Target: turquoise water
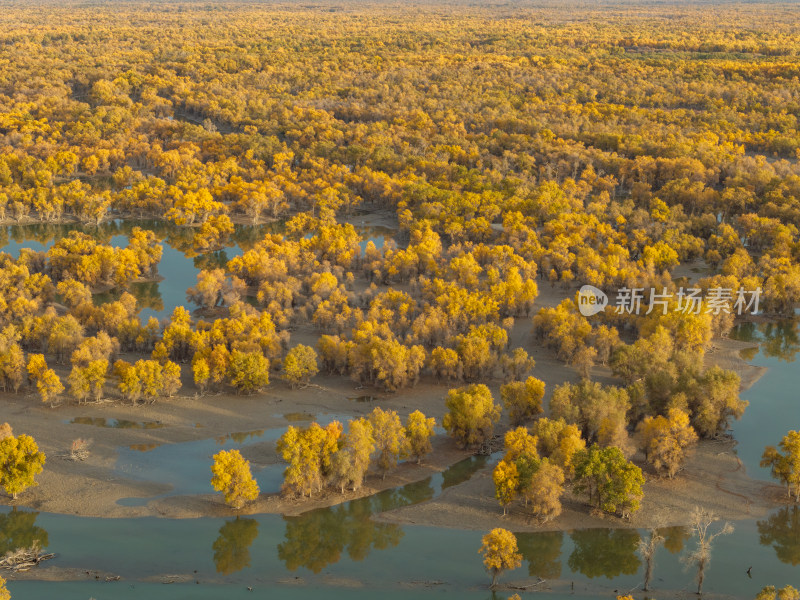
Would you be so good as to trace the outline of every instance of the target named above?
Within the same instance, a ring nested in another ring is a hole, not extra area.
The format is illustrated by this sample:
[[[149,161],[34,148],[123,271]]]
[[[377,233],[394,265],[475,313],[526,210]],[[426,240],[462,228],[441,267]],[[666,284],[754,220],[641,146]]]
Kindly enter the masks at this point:
[[[118,247],[127,246],[129,233],[137,226],[154,231],[163,246],[163,254],[157,270],[164,279],[158,282],[143,282],[131,284],[129,291],[135,296],[141,309],[140,315],[144,323],[151,315],[160,318],[169,316],[177,306],[190,306],[186,299],[186,290],[197,284],[197,276],[201,269],[222,267],[232,258],[240,255],[259,241],[268,233],[280,233],[284,228],[284,224],[280,222],[258,225],[236,225],[229,247],[219,251],[197,256],[192,255],[192,230],[161,221],[149,220],[116,220],[103,223],[99,226],[74,224],[37,224],[0,226],[0,250],[18,258],[20,248],[29,248],[38,251],[47,251],[55,241],[65,236],[72,230],[78,230],[91,235],[100,242]],[[362,250],[371,240],[379,247],[395,233],[393,229],[381,226],[353,225],[362,238]],[[95,294],[95,301],[102,302],[115,299],[120,292]]]
[[[233,433],[226,436],[193,441],[160,445],[150,448],[138,446],[123,446],[118,449],[118,456],[115,466],[115,473],[125,478],[168,485],[172,488],[166,495],[191,495],[215,493],[210,484],[210,466],[213,462],[213,455],[222,450],[243,449],[256,444],[274,444],[287,428],[281,427]],[[276,493],[280,491],[285,463],[262,466],[251,464],[251,469],[262,493]],[[347,419],[339,415],[319,414],[314,419],[323,426],[334,420],[346,423]],[[144,505],[153,498],[130,498],[119,501],[123,505]]]
[[[143,593],[155,598],[219,598],[256,597],[353,599],[379,596],[389,598],[427,597],[491,598],[477,550],[482,532],[383,523],[372,518],[376,513],[433,499],[445,488],[463,482],[491,460],[473,456],[425,480],[329,508],[318,509],[296,517],[272,515],[192,519],[96,519],[7,509],[0,510],[0,551],[29,545],[35,540],[58,556],[46,565],[63,568],[118,574],[123,581],[10,582],[13,598],[141,598]],[[562,593],[579,597],[608,597],[640,587],[644,573],[636,549],[642,531],[617,529],[594,529],[565,532],[518,533],[519,547],[524,559],[521,569],[505,574],[501,581],[511,582],[530,577],[556,582]],[[794,583],[800,573],[800,506],[776,510],[764,520],[739,522],[734,533],[717,540],[706,576],[705,592],[751,599],[764,585]],[[668,541],[657,552],[653,586],[655,590],[692,593],[695,573],[685,571],[680,559],[694,544],[684,528],[674,527],[663,531]],[[176,576],[184,583],[162,584]],[[508,594],[502,591],[494,598],[505,598]],[[438,582],[427,587],[419,582]]]
[[[479,554],[481,532],[383,524],[369,518],[372,512],[412,502],[436,493],[436,484],[430,482],[400,489],[384,497],[352,502],[292,518],[269,515],[223,519],[172,520],[168,519],[94,519],[13,511],[13,519],[27,518],[17,529],[38,528],[37,536],[45,535],[48,549],[58,556],[47,565],[120,574],[124,581],[112,583],[79,581],[58,583],[59,597],[130,598],[146,589],[155,598],[234,597],[248,585],[265,597],[267,588],[282,598],[352,598],[369,589],[391,597],[434,597],[445,592],[461,598],[490,598]],[[505,574],[501,581],[508,582],[531,576],[574,583],[576,594],[591,597],[591,589],[620,590],[628,591],[642,584],[642,567],[635,551],[640,533],[634,530],[595,529],[567,532],[519,534],[519,543],[524,559],[521,569]],[[766,584],[796,582],[800,560],[800,520],[795,507],[786,519],[763,520],[738,523],[734,534],[718,539],[706,576],[705,591],[750,599]],[[670,547],[658,549],[653,587],[657,590],[693,591],[693,573],[684,571],[679,557],[692,545],[677,532],[670,533]],[[13,599],[51,597],[52,582],[10,582]],[[152,585],[172,575],[188,578],[192,584]],[[423,581],[442,582],[432,588],[407,585]],[[32,538],[18,533],[19,540]],[[745,573],[752,566],[752,579]]]
[[[133,519],[96,519],[5,509],[0,510],[0,550],[5,551],[38,541],[57,556],[48,566],[121,574],[123,581],[10,582],[13,598],[139,598],[146,594],[154,599],[266,597],[347,599],[372,597],[393,598],[424,597],[492,598],[477,550],[482,532],[380,523],[373,518],[376,513],[433,499],[445,488],[466,480],[491,459],[473,457],[425,480],[362,499],[292,517],[273,515],[183,520],[149,518]],[[633,530],[595,529],[566,532],[519,533],[518,540],[524,560],[521,568],[504,576],[501,581],[512,581],[531,576],[561,582],[561,593],[583,597],[611,597],[642,585],[642,566],[635,548],[642,533]],[[800,506],[777,509],[765,519],[737,522],[734,534],[718,539],[706,575],[705,592],[751,599],[764,585],[797,583],[800,576]],[[160,446],[148,452],[123,448],[117,468],[136,464],[144,479],[174,483],[176,493],[208,492],[208,457],[220,448],[273,442],[282,428],[185,443]],[[666,545],[657,551],[653,588],[689,593],[694,590],[694,572],[684,570],[680,560],[694,544],[684,528],[669,528]],[[770,410],[791,400],[791,394],[781,394],[768,387],[759,393],[755,385],[751,393],[763,395],[762,405],[751,406],[737,427],[737,436],[749,436],[767,425],[780,430],[790,425],[784,413]],[[773,376],[788,386],[793,374],[793,343],[780,343],[780,354],[762,346],[758,354],[773,367],[758,385],[772,385]],[[161,584],[170,575],[179,575],[189,583]],[[739,450],[748,464],[749,446],[742,444]],[[265,468],[280,475],[282,465]],[[504,599],[511,593],[503,591],[493,597]],[[429,586],[411,582],[442,582]],[[780,329],[791,337],[792,328]],[[752,579],[745,574],[752,567]]]
[[[800,430],[800,370],[797,363],[797,354],[800,349],[800,319],[788,319],[772,323],[741,323],[731,333],[731,338],[758,343],[757,351],[744,350],[742,356],[752,364],[769,368],[766,374],[741,395],[750,403],[741,420],[733,422],[734,437],[737,441],[736,451],[751,477],[762,479],[770,479],[769,469],[760,467],[759,464],[765,445],[776,446],[789,430]]]
[[[420,482],[296,517],[269,515],[236,518],[168,519],[95,519],[0,508],[0,553],[37,542],[58,556],[46,566],[105,571],[123,576],[122,582],[76,581],[65,582],[11,581],[8,585],[14,599],[124,599],[315,598],[358,600],[379,597],[386,600],[443,596],[470,599],[507,598],[512,592],[488,593],[488,580],[477,552],[482,532],[380,523],[374,514],[435,498],[443,489],[464,481],[489,461],[473,457]],[[567,532],[520,533],[517,538],[524,557],[522,568],[501,577],[501,583],[528,577],[574,582],[574,592],[566,584],[564,593],[578,598],[607,597],[632,591],[643,583],[642,565],[635,551],[641,532],[617,529],[598,529]],[[752,477],[768,478],[768,471],[757,466],[765,444],[776,444],[789,429],[800,429],[800,412],[796,392],[800,387],[800,373],[794,361],[800,347],[797,320],[775,325],[739,325],[733,335],[758,342],[760,348],[746,357],[758,365],[769,367],[769,372],[742,396],[751,401],[743,419],[733,424],[739,455]],[[704,591],[751,599],[764,585],[800,585],[800,507],[777,509],[765,519],[736,523],[735,534],[718,539],[706,577]],[[172,485],[171,494],[211,493],[209,461],[218,450],[273,442],[286,427],[177,444],[119,448],[118,474]],[[233,246],[215,254],[188,258],[186,231],[159,223],[138,223],[153,228],[164,243],[164,256],[158,270],[168,278],[158,283],[132,286],[143,307],[142,317],[169,315],[175,306],[185,304],[185,289],[195,284],[197,271],[207,264],[222,264],[258,240],[265,228],[237,227]],[[694,592],[694,573],[685,571],[679,559],[693,546],[683,528],[669,528],[667,545],[657,550],[653,596],[661,590]],[[22,246],[43,250],[74,226],[34,226],[0,227],[0,248],[16,256]],[[133,223],[110,222],[87,230],[104,242],[124,246]],[[253,468],[263,492],[278,491],[283,464]],[[118,422],[86,422],[74,426],[127,426]],[[379,246],[387,232],[365,229]],[[179,575],[185,583],[162,584],[169,575]],[[303,422],[314,415],[288,415]],[[127,499],[132,505],[151,499]],[[752,579],[745,571],[752,566]],[[442,582],[426,586],[420,582]]]

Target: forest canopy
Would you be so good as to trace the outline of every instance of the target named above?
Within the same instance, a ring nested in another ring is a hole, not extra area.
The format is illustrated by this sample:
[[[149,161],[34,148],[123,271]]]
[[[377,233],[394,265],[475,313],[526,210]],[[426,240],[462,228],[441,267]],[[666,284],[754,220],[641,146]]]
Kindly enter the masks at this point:
[[[55,402],[66,387],[58,383],[60,365],[70,363],[69,392],[77,401],[99,400],[113,383],[117,396],[135,403],[176,395],[190,375],[199,393],[228,387],[250,395],[281,377],[292,385],[307,385],[314,374],[339,375],[393,393],[428,376],[458,386],[502,378],[504,403],[519,423],[540,414],[543,386],[530,372],[535,364],[513,333],[516,323],[533,318],[534,334],[587,381],[595,365],[609,366],[626,388],[573,387],[555,390],[562,419],[602,445],[628,443],[624,426],[680,409],[703,438],[718,435],[744,410],[733,373],[698,368],[713,336],[727,333],[734,321],[730,312],[676,314],[580,316],[570,298],[556,306],[535,307],[542,287],[590,284],[611,293],[620,288],[653,288],[673,293],[687,284],[674,271],[689,260],[705,264],[697,289],[763,289],[762,309],[789,314],[800,298],[800,165],[798,25],[778,6],[752,4],[728,7],[673,5],[582,8],[574,15],[554,6],[392,6],[342,3],[328,6],[166,3],[157,5],[22,4],[0,15],[0,222],[75,223],[83,228],[147,218],[161,227],[131,229],[126,246],[78,230],[55,240],[46,252],[0,253],[0,386],[18,392],[27,374],[43,402]],[[143,321],[130,285],[158,280],[164,238],[204,266],[186,300],[169,318]],[[380,245],[362,238],[353,223],[364,214],[382,214],[398,231]],[[273,223],[228,261],[213,258],[245,225]],[[316,345],[294,343],[297,328],[312,329]],[[601,415],[591,407],[608,394],[617,408]],[[138,352],[142,360],[117,361],[119,352]],[[663,28],[662,19],[680,20],[681,27]],[[111,290],[111,301],[96,302],[96,294]]]

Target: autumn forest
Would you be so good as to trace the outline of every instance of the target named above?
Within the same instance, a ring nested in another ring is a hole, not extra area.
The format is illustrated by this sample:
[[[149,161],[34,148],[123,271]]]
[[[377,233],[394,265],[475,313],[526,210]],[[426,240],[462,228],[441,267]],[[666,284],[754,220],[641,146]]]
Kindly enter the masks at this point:
[[[417,502],[385,514],[390,523],[481,529],[483,560],[494,590],[521,561],[514,532],[609,527],[648,529],[639,543],[644,591],[652,584],[652,561],[667,526],[687,526],[687,558],[700,593],[715,536],[734,532],[730,524],[800,500],[800,429],[795,416],[783,415],[782,438],[757,439],[773,482],[760,488],[736,467],[734,424],[750,410],[746,391],[763,375],[737,355],[740,324],[791,323],[800,299],[800,24],[792,4],[613,3],[566,8],[559,3],[469,4],[162,2],[22,2],[4,7],[0,22],[0,425],[0,485],[13,505],[101,517],[299,514],[421,480],[475,454],[489,457],[477,474],[442,495],[451,517]],[[275,428],[268,448],[243,444],[200,457],[217,496],[189,494],[125,513],[126,492],[104,488],[85,503],[67,498],[115,460],[118,444],[170,445],[242,429]],[[144,316],[137,284],[161,285],[177,275],[161,264],[168,250],[198,268],[196,280],[170,314]],[[67,422],[78,415],[169,424],[151,432],[98,432],[95,448]],[[579,289],[586,284],[607,295],[612,306],[592,316],[581,310]],[[35,226],[41,246],[4,250],[22,228]],[[716,495],[709,477],[736,492],[712,510],[699,500]],[[641,307],[613,310],[621,290],[642,290]],[[282,476],[274,490],[259,473],[275,463]],[[392,233],[375,240],[363,234],[364,222]],[[127,222],[123,243],[102,227]],[[471,527],[460,523],[468,509],[480,515]],[[750,315],[734,309],[750,293]],[[798,582],[758,581],[767,599],[770,585]],[[690,288],[698,299],[691,310],[684,301]],[[308,417],[273,420],[280,412]]]

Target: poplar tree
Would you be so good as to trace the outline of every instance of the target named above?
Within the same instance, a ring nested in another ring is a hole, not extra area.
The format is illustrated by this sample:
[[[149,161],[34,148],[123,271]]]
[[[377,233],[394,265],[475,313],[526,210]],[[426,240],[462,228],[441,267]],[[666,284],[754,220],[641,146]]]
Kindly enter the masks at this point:
[[[249,501],[255,500],[259,494],[259,489],[257,483],[251,474],[249,461],[245,460],[238,450],[223,451],[214,455],[214,462],[211,467],[212,475],[211,484],[216,491],[223,493],[225,502],[234,509],[240,509]]]

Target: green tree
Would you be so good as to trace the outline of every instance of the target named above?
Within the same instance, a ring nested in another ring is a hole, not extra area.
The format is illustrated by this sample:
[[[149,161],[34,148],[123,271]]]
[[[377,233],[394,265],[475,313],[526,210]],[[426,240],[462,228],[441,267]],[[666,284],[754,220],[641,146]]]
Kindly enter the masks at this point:
[[[217,491],[223,493],[226,503],[234,509],[240,509],[249,501],[255,500],[259,494],[259,488],[251,474],[249,461],[245,460],[238,450],[223,451],[214,455],[214,462],[211,467],[212,474],[211,485]]]
[[[38,446],[32,437],[24,434],[15,437],[11,435],[0,440],[0,484],[11,497],[16,500],[18,494],[30,487],[38,485],[35,481],[35,476],[42,472],[45,461],[45,454],[40,452]]]
[[[623,517],[628,517],[639,508],[639,504],[643,495],[642,486],[645,480],[640,468],[627,460],[619,449],[615,447],[600,448],[594,443],[590,448],[580,451],[575,458],[575,492],[588,494],[590,503],[610,513],[620,512]]]

